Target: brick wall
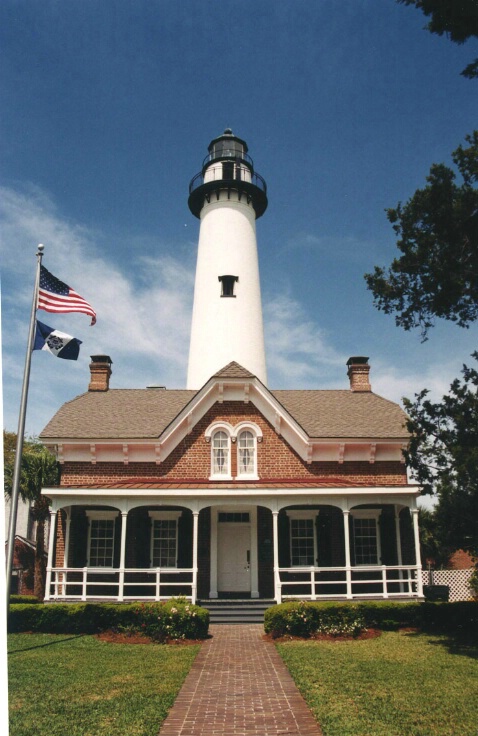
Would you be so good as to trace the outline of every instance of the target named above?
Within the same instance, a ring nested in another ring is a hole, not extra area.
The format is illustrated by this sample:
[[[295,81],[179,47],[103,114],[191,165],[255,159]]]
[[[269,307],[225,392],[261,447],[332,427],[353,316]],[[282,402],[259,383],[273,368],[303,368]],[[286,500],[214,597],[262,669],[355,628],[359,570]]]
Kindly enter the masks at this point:
[[[57,522],[56,537],[54,555],[54,566],[60,567],[64,565],[65,553],[66,524],[66,511],[60,510],[57,515]]]
[[[274,429],[253,405],[240,402],[226,402],[214,406],[195,426],[190,434],[182,440],[166,460],[158,465],[154,463],[124,463],[100,462],[96,464],[80,462],[65,462],[62,468],[62,485],[70,486],[103,482],[114,483],[140,477],[144,481],[161,479],[173,481],[194,480],[208,480],[211,470],[211,445],[205,441],[205,431],[212,422],[223,420],[235,425],[242,421],[253,421],[262,429],[263,441],[257,445],[259,477],[263,479],[272,480],[313,479],[317,477],[338,477],[350,483],[397,484],[407,483],[405,467],[401,462],[377,462],[373,464],[366,462],[316,462],[309,464],[303,461],[283,439],[275,433]],[[232,447],[232,475],[236,473],[236,446]]]
[[[470,569],[474,567],[476,562],[469,553],[461,549],[454,552],[451,556],[446,566],[448,569],[453,570]]]

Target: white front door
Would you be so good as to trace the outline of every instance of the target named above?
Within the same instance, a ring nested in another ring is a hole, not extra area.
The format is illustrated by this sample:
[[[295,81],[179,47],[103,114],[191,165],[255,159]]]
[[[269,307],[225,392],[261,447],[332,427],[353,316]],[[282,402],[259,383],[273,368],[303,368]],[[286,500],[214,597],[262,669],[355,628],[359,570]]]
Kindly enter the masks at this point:
[[[251,528],[250,523],[218,522],[217,565],[217,588],[219,592],[251,592]]]

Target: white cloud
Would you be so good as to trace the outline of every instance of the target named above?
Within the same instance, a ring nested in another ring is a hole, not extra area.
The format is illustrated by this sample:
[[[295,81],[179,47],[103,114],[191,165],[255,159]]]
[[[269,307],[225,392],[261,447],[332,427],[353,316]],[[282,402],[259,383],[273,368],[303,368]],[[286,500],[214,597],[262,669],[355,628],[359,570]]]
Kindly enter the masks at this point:
[[[435,363],[424,365],[417,371],[407,368],[404,364],[398,365],[391,365],[381,360],[376,362],[371,378],[372,387],[374,392],[400,404],[403,397],[413,400],[415,395],[425,388],[429,391],[429,398],[433,401],[440,401],[443,396],[449,392],[450,385],[455,378],[460,375],[462,361],[458,360],[441,361],[438,371]]]
[[[105,234],[68,221],[58,211],[54,203],[39,189],[32,187],[21,192],[5,188],[0,192],[3,241],[2,269],[4,416],[7,429],[16,429],[35,265],[35,250],[38,239],[45,244],[45,264],[54,274],[68,283],[92,303],[98,314],[98,324],[92,328],[84,315],[44,315],[43,321],[84,341],[77,364],[55,359],[45,353],[34,353],[32,366],[27,431],[37,434],[61,404],[86,390],[89,380],[89,355],[101,353],[109,354],[113,361],[112,387],[142,387],[154,382],[173,388],[185,387],[194,276],[192,259],[182,260],[167,254],[169,244],[149,239],[146,248],[113,246]],[[334,346],[333,336],[319,325],[292,294],[264,295],[264,321],[269,384],[273,388],[348,388],[345,362],[350,354],[341,354]],[[410,398],[423,387],[429,388],[433,399],[440,399],[460,371],[462,361],[453,355],[440,359],[439,370],[431,352],[419,366],[405,350],[401,359],[394,359],[385,346],[371,361],[371,383],[374,391],[398,403],[404,395]]]
[[[193,283],[192,267],[164,254],[161,242],[156,242],[156,257],[136,257],[132,251],[128,263],[121,259],[117,250],[114,260],[99,252],[105,244],[105,235],[68,221],[60,215],[47,195],[35,188],[20,192],[5,188],[1,191],[2,247],[3,356],[5,425],[11,428],[16,425],[35,270],[35,250],[39,239],[45,246],[44,265],[92,303],[98,315],[97,324],[92,328],[84,315],[52,315],[42,312],[43,321],[83,340],[79,364],[43,362],[45,356],[33,355],[28,421],[37,433],[61,403],[86,389],[89,378],[87,366],[89,354],[104,353],[111,355],[114,364],[112,386],[142,386],[157,379],[174,386],[186,371]]]
[[[343,367],[345,363],[343,356],[339,355],[330,343],[324,330],[308,316],[299,302],[290,296],[283,295],[265,300],[264,315],[267,363],[269,368],[269,384],[275,388],[301,388],[322,386],[336,376],[338,367]]]

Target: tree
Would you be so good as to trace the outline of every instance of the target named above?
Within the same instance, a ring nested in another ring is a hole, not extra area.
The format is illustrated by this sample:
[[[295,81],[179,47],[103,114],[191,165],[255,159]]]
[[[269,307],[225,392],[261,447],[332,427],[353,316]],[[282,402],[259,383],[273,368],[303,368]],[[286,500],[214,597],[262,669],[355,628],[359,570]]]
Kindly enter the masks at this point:
[[[421,329],[422,340],[426,340],[436,318],[444,318],[467,328],[478,316],[478,130],[466,137],[467,147],[459,146],[452,156],[456,171],[442,164],[432,164],[425,188],[417,190],[407,204],[386,211],[398,239],[397,246],[402,255],[395,259],[387,272],[379,267],[365,277],[368,287],[373,293],[375,306],[388,314],[395,313],[396,324],[407,330],[417,327]],[[438,504],[433,515],[433,534],[445,552],[463,548],[478,556],[478,375],[476,370],[463,366],[463,381],[456,379],[441,402],[433,403],[427,399],[427,389],[415,395],[415,401],[403,400],[409,415],[408,427],[412,437],[405,457],[427,493],[437,492]],[[430,32],[448,36],[454,43],[463,43],[471,37],[478,37],[478,0],[396,0],[419,9],[430,19],[426,27]],[[478,58],[461,73],[469,78],[478,77]],[[457,184],[457,172],[461,179]]]
[[[441,401],[435,403],[427,399],[428,391],[424,390],[415,396],[415,401],[404,400],[408,416],[408,428],[412,435],[405,457],[414,474],[426,493],[438,492],[439,500],[435,513],[436,532],[444,549],[452,550],[462,548],[478,558],[478,370],[465,366],[462,371],[463,380],[457,379],[451,384],[450,391]],[[478,351],[472,355],[478,361]]]
[[[397,0],[400,4],[412,5],[421,10],[430,20],[425,28],[431,32],[440,35],[446,34],[454,43],[462,44],[471,37],[478,37],[478,5],[477,0]],[[462,71],[463,75],[469,78],[478,77],[478,59],[476,59]]]
[[[453,551],[453,548],[448,548],[443,541],[442,531],[439,520],[437,518],[436,511],[424,508],[419,508],[419,522],[420,542],[421,558],[423,566],[429,564],[433,567],[442,567],[447,563]]]
[[[373,292],[375,306],[386,313],[396,313],[395,323],[407,330],[419,327],[424,341],[436,317],[453,321],[462,327],[468,327],[478,316],[478,189],[475,185],[478,181],[478,130],[466,137],[467,147],[459,146],[453,154],[453,160],[461,177],[461,183],[456,183],[456,172],[443,164],[432,164],[425,188],[417,190],[407,203],[387,210],[387,215],[398,238],[397,246],[402,255],[393,261],[388,271],[376,266],[373,273],[365,275],[367,286]]]
[[[45,523],[49,515],[49,502],[41,493],[42,487],[58,484],[60,475],[57,461],[40,442],[34,438],[24,441],[19,492],[22,500],[32,502],[31,512],[33,519],[37,522],[36,537],[34,580],[34,593],[41,601],[44,596],[46,569],[45,556]],[[11,496],[12,488],[16,441],[16,434],[4,431],[4,491],[7,496]]]

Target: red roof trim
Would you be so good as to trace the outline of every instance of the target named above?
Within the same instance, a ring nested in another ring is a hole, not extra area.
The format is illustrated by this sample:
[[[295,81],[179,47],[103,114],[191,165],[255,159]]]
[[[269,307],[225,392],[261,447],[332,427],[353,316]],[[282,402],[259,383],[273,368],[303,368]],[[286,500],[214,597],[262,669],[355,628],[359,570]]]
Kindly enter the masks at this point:
[[[284,488],[322,488],[327,487],[332,488],[363,487],[390,487],[403,486],[405,483],[393,483],[385,484],[381,482],[351,482],[342,478],[326,478],[303,480],[286,480],[262,481],[253,483],[241,482],[240,484],[229,481],[220,482],[185,480],[169,481],[150,479],[132,479],[127,481],[111,482],[107,483],[103,482],[79,485],[75,484],[58,486],[66,492],[70,489],[138,489],[178,490],[185,489],[197,490],[202,489],[214,489],[235,490],[239,487],[247,489]]]

